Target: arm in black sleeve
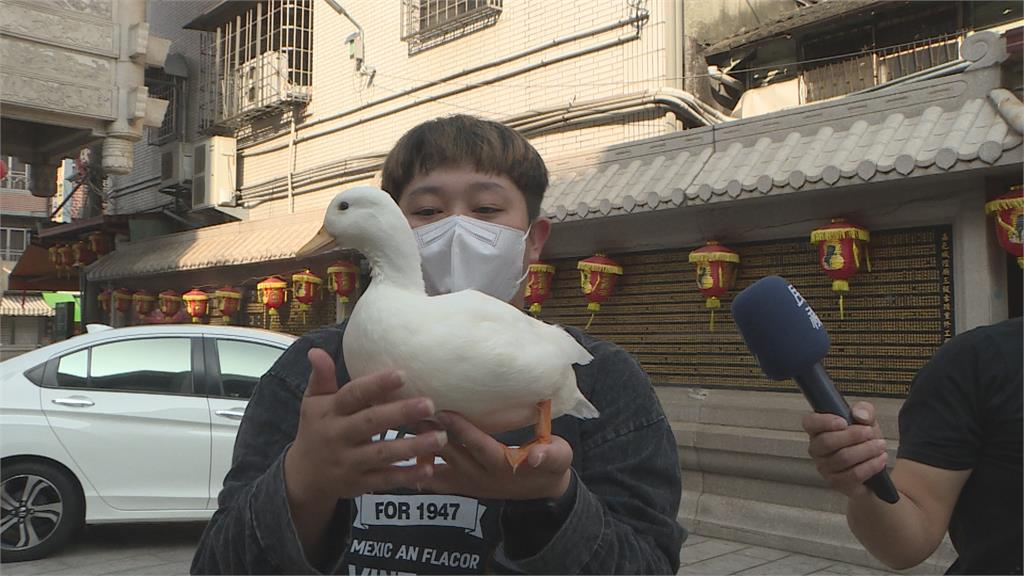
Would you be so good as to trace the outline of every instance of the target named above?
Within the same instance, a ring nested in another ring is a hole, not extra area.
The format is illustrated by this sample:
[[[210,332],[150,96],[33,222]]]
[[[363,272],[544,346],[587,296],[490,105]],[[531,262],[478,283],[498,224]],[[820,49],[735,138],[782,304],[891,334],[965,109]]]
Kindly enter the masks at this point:
[[[305,556],[292,521],[285,488],[283,463],[285,454],[295,437],[305,383],[310,369],[305,355],[313,343],[305,338],[296,342],[261,380],[248,404],[236,438],[232,464],[218,499],[218,508],[202,536],[191,567],[192,574],[273,573],[295,574],[328,571],[340,561],[349,532],[351,501],[339,501],[325,540],[327,549],[324,557],[311,563]],[[336,358],[338,351],[317,342]]]
[[[503,519],[504,542],[498,551],[499,557],[527,573],[674,574],[679,567],[679,554],[685,533],[676,521],[681,493],[681,478],[676,441],[647,376],[636,362],[623,350],[608,343],[597,343],[592,351],[595,361],[577,371],[582,390],[601,412],[601,418],[581,424],[580,453],[573,458],[576,477],[575,500],[560,527],[558,523],[533,522],[533,529],[542,531],[545,524],[556,529],[544,546],[529,557],[519,557],[522,553],[534,550],[539,540],[525,533],[526,523]]]

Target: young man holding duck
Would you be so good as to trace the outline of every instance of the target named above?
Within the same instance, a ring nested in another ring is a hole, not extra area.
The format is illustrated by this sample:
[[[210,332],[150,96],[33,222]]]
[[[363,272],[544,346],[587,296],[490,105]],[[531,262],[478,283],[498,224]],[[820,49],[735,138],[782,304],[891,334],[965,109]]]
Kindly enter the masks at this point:
[[[342,355],[343,324],[314,331],[300,338],[264,376],[251,399],[238,433],[232,467],[219,498],[219,508],[203,536],[192,565],[192,573],[329,573],[352,574],[405,573],[675,573],[685,532],[676,521],[681,489],[676,442],[647,375],[626,351],[571,328],[569,332],[594,356],[590,364],[575,367],[579,388],[601,413],[598,419],[555,418],[550,443],[531,444],[525,463],[512,471],[503,444],[524,443],[532,429],[490,437],[456,413],[437,412],[429,398],[395,399],[402,382],[396,373],[380,373],[350,380]],[[419,241],[428,293],[439,294],[474,288],[522,308],[521,280],[527,264],[540,256],[551,225],[539,212],[548,177],[544,161],[524,137],[500,124],[461,115],[424,122],[403,136],[385,161],[381,184],[397,201]],[[444,429],[407,434],[430,418]]]

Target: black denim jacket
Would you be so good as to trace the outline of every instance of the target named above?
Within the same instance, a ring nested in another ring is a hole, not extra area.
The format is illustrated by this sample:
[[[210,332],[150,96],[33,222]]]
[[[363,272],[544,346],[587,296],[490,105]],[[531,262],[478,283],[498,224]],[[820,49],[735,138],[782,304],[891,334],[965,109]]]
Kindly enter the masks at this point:
[[[681,478],[675,439],[647,375],[627,352],[615,345],[595,339],[573,328],[567,330],[595,356],[591,364],[575,367],[580,389],[602,414],[596,419],[583,421],[566,415],[553,421],[553,433],[566,439],[573,448],[574,497],[559,527],[538,509],[536,522],[521,521],[534,513],[516,503],[473,500],[455,496],[433,497],[408,492],[339,501],[330,529],[330,559],[322,566],[312,566],[305,558],[290,517],[283,476],[283,458],[297,431],[300,404],[311,369],[305,354],[312,347],[322,348],[336,359],[339,386],[350,380],[342,359],[343,324],[313,331],[296,341],[264,376],[254,392],[237,435],[232,464],[219,497],[219,507],[203,535],[192,564],[192,574],[237,573],[340,573],[344,574],[489,572],[567,574],[588,573],[610,574],[675,573],[686,532],[676,521],[681,493]],[[498,436],[501,441],[512,445],[530,439],[531,429]],[[424,499],[431,499],[426,508],[437,522],[450,521],[448,525],[407,525],[424,516]],[[408,520],[401,527],[380,512],[400,510]],[[460,517],[453,502],[449,512],[438,498],[461,502]],[[538,529],[544,537],[536,547]],[[470,507],[475,515],[464,515]]]

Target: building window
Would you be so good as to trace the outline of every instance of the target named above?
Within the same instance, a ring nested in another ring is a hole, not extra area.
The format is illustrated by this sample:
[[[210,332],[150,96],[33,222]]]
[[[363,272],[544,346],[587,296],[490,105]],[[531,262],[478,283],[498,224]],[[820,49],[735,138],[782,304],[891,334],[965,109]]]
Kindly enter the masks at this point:
[[[29,243],[31,231],[29,229],[15,228],[5,228],[0,228],[0,259],[7,261],[17,261],[21,256],[27,247]]]
[[[402,39],[408,43],[410,54],[456,39],[496,23],[502,11],[502,0],[402,0],[403,8]]]
[[[220,24],[203,33],[200,46],[200,129],[209,132],[218,128],[234,130],[247,121],[257,117],[278,112],[293,105],[307,102],[311,96],[313,0],[266,0],[253,3],[243,10],[237,11]]]
[[[0,182],[0,188],[18,190],[28,190],[30,181],[31,171],[30,166],[12,156],[2,156],[0,159],[4,162],[7,167],[7,173]]]
[[[151,145],[159,145],[173,141],[180,141],[184,139],[183,134],[186,125],[185,116],[187,108],[185,100],[186,90],[186,83],[185,78],[167,74],[164,70],[152,69],[146,69],[145,83],[151,97],[168,101],[168,106],[161,126],[148,129],[147,141]]]

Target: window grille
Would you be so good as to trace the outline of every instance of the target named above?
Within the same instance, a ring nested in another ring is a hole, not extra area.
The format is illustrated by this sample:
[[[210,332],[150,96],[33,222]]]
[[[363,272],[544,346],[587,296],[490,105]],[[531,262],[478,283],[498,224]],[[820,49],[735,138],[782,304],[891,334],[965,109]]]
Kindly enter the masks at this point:
[[[7,173],[0,182],[0,188],[6,189],[23,190],[28,190],[30,185],[31,170],[30,166],[22,162],[15,157],[11,156],[4,156],[3,159],[7,167]]]
[[[206,131],[217,128],[237,129],[243,123],[256,117],[277,112],[293,104],[307,102],[311,96],[312,76],[312,52],[313,0],[264,0],[202,35],[200,46],[200,129]]]
[[[185,78],[169,75],[160,70],[152,69],[146,69],[146,83],[151,97],[168,101],[169,103],[161,126],[148,129],[147,141],[151,145],[158,145],[177,140],[183,140],[183,132],[185,128],[185,112],[187,108],[185,97],[187,93]]]
[[[20,228],[0,228],[0,259],[7,261],[16,261],[20,258],[30,242],[31,230]]]
[[[961,34],[953,34],[877,50],[860,56],[809,68],[802,73],[807,89],[807,102],[813,102],[841,96],[877,85],[956,60],[959,56]]]
[[[402,39],[408,43],[410,53],[414,53],[461,37],[496,23],[502,11],[502,0],[402,0],[403,10]]]

